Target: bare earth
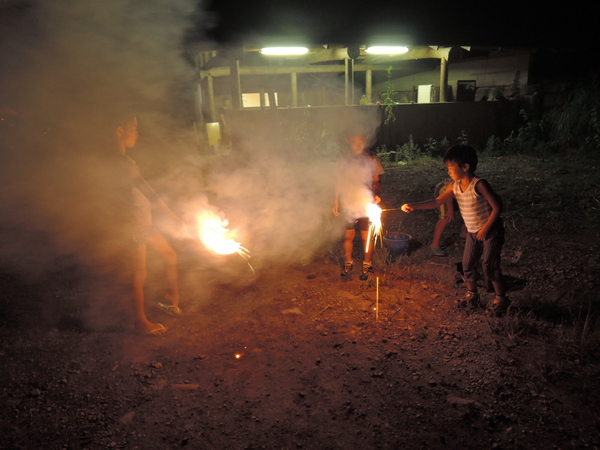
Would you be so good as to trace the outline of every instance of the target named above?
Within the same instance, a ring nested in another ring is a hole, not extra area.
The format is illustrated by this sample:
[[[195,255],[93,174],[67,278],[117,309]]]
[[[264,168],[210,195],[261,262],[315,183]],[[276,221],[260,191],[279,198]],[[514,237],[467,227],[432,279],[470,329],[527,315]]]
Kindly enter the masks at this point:
[[[574,158],[562,162],[547,158],[484,158],[478,171],[504,199],[507,236],[503,261],[513,306],[504,318],[491,317],[482,310],[459,309],[456,302],[464,293],[464,285],[457,281],[455,262],[460,261],[462,242],[458,237],[459,223],[452,223],[443,234],[449,257],[434,257],[428,251],[437,212],[421,210],[410,215],[392,211],[384,214],[386,229],[405,231],[413,236],[408,253],[394,258],[384,247],[376,249],[376,272],[369,281],[359,281],[357,269],[351,281],[341,282],[337,248],[327,249],[305,264],[277,267],[239,281],[212,279],[212,294],[201,302],[186,281],[201,273],[210,280],[210,266],[197,264],[184,246],[180,250],[183,303],[201,305],[187,308],[185,318],[173,319],[152,308],[160,285],[149,283],[148,316],[174,329],[168,337],[140,337],[129,330],[119,298],[94,301],[108,279],[76,269],[53,274],[35,283],[23,281],[7,269],[0,271],[1,299],[0,449],[98,449],[107,448],[148,449],[258,449],[456,448],[541,449],[600,448],[600,369],[598,363],[598,276],[600,267],[598,162]],[[387,208],[429,198],[445,174],[439,161],[388,168],[382,197]],[[104,321],[89,321],[100,310],[106,312]],[[229,264],[246,264],[234,254]]]

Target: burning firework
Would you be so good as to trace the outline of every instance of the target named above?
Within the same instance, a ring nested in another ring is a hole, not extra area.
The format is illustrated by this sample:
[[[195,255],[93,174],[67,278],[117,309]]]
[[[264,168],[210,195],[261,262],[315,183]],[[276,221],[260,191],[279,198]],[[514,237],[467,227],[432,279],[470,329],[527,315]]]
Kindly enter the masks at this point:
[[[207,210],[197,214],[197,230],[200,241],[205,245],[207,249],[213,253],[225,255],[236,253],[242,257],[247,261],[250,256],[249,251],[233,239],[234,233],[227,228],[229,224],[228,221],[213,211]]]
[[[374,203],[369,203],[367,206],[367,216],[370,222],[368,232],[368,236],[365,251],[368,252],[370,243],[372,237],[374,237],[376,242],[378,237],[381,238],[382,232],[382,227],[381,216],[382,210],[379,206]]]

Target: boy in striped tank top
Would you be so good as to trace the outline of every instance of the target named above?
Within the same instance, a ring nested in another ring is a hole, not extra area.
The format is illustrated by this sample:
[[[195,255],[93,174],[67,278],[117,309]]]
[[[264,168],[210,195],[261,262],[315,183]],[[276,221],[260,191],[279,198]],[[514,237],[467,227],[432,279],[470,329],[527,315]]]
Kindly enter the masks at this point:
[[[504,226],[501,218],[502,202],[500,198],[493,190],[487,181],[479,178],[474,173],[479,162],[475,149],[466,145],[455,145],[448,149],[443,159],[453,183],[436,199],[417,203],[404,204],[401,209],[408,214],[416,209],[433,209],[455,198],[468,231],[462,261],[467,290],[466,298],[461,302],[461,306],[480,307],[480,299],[477,289],[477,266],[481,258],[484,275],[493,285],[495,297],[488,309],[492,314],[501,315],[506,311],[510,304],[505,291],[500,265],[501,250],[504,243]]]

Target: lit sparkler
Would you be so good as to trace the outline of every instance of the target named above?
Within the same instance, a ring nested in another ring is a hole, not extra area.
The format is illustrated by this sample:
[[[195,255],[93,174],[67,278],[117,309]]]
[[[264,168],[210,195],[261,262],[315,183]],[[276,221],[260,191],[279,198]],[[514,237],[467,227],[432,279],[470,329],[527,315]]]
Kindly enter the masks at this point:
[[[368,252],[370,243],[372,237],[374,237],[376,243],[378,237],[381,238],[382,234],[382,227],[381,216],[382,210],[379,206],[374,203],[368,203],[366,210],[367,216],[369,219],[370,224],[369,224],[367,241],[365,251]]]
[[[242,257],[249,264],[252,271],[254,271],[248,261],[250,257],[249,251],[233,239],[235,232],[231,231],[227,228],[229,224],[228,220],[215,212],[210,210],[205,210],[197,214],[197,227],[198,237],[208,250],[214,253],[223,255],[236,253]]]

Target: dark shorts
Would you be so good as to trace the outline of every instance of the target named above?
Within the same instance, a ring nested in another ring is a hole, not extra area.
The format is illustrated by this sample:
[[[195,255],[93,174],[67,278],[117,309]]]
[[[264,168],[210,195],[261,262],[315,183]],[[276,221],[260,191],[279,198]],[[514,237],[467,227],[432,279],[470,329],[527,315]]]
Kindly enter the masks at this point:
[[[346,225],[346,230],[355,230],[357,229],[361,231],[368,231],[369,225],[370,223],[368,218],[367,217],[363,217],[358,219],[353,222],[348,222]]]
[[[138,247],[146,244],[158,231],[152,226],[134,226],[132,231],[132,235],[133,247]]]

